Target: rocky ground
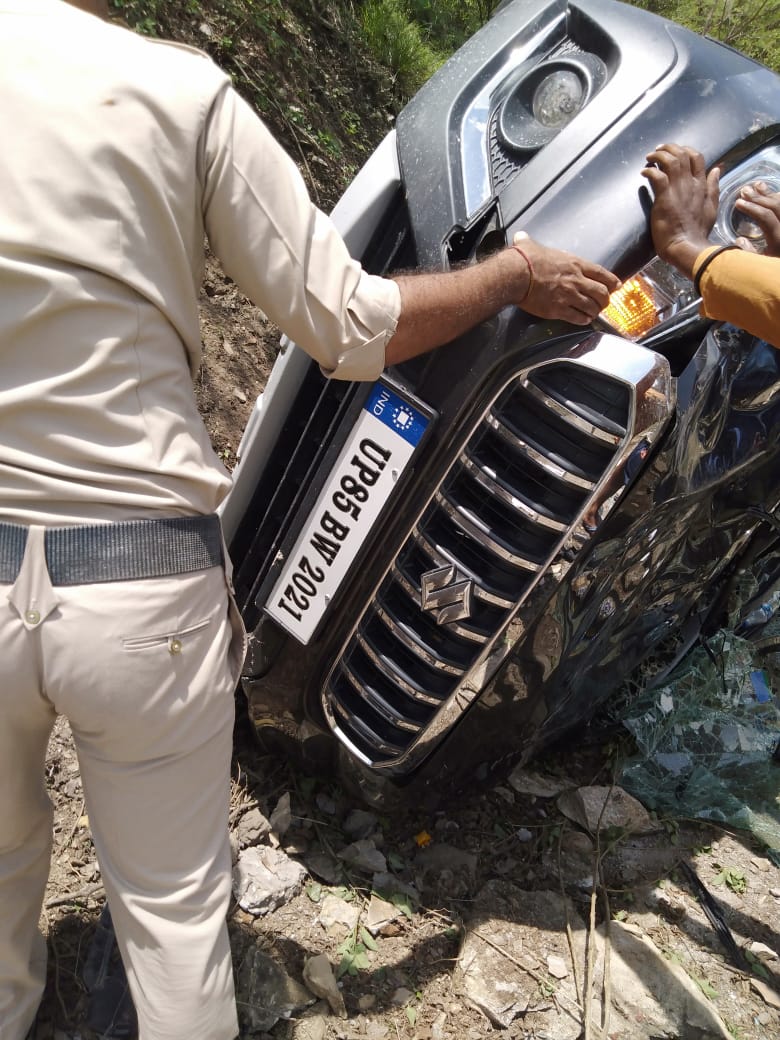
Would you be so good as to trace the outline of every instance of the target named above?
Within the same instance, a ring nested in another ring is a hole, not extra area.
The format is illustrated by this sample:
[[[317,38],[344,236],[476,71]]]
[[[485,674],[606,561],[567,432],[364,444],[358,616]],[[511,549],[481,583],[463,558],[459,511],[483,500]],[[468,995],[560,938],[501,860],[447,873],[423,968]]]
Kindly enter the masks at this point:
[[[615,744],[561,749],[500,785],[460,797],[436,813],[373,814],[356,804],[332,780],[301,775],[283,761],[262,756],[240,717],[237,729],[231,822],[236,856],[236,899],[229,913],[243,1040],[477,1040],[496,1031],[510,1038],[649,1038],[760,1040],[780,1034],[780,871],[751,837],[712,826],[650,817],[613,790],[615,807],[601,813],[615,776]],[[317,5],[316,17],[302,18],[308,4],[255,4],[270,21],[262,38],[236,32],[228,0],[212,5],[169,3],[165,33],[206,45],[235,72],[245,69],[243,84],[290,149],[323,205],[328,206],[390,119],[389,97],[375,84],[349,90],[350,58],[339,61],[339,4]],[[49,980],[34,1040],[86,1039],[87,986],[83,970],[104,899],[70,733],[62,721],[51,741],[46,771],[55,811],[55,846],[42,923],[49,945]],[[243,426],[275,356],[277,335],[211,259],[201,295],[205,359],[196,387],[201,411],[218,453],[231,466]],[[354,115],[370,128],[356,141]],[[260,71],[275,84],[260,96]]]
[[[508,1038],[682,1038],[729,1037],[753,1040],[780,1035],[780,871],[750,838],[718,828],[650,817],[612,784],[613,758],[603,746],[586,751],[561,748],[529,771],[514,773],[505,783],[458,799],[432,815],[410,812],[385,818],[355,803],[331,780],[300,775],[282,761],[261,757],[241,719],[237,726],[231,821],[236,861],[230,924],[243,1040],[463,1040],[475,1040],[497,1031]],[[56,807],[55,849],[43,920],[50,948],[49,983],[35,1040],[80,1040],[88,999],[83,967],[104,900],[73,748],[64,722],[52,739],[48,766],[49,786]],[[707,916],[707,892],[722,912],[726,933]],[[601,1033],[603,1007],[611,1008],[605,1033]]]

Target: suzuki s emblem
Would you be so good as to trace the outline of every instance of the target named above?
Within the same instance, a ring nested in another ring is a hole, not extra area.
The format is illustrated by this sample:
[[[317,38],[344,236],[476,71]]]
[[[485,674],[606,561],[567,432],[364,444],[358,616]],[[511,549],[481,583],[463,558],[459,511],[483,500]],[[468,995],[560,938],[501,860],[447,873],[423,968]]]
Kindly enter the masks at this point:
[[[421,605],[423,610],[435,613],[437,624],[445,624],[470,617],[474,590],[474,582],[460,574],[454,565],[448,565],[425,572],[421,579]]]

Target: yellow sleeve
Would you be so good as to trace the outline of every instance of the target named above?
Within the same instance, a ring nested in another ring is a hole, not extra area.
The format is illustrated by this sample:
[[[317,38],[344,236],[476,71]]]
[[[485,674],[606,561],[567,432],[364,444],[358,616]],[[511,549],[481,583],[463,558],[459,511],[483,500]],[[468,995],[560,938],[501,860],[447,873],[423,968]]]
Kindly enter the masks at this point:
[[[703,316],[733,324],[767,341],[775,347],[780,349],[780,259],[737,249],[724,251],[710,262],[700,280],[702,299],[701,312]],[[697,256],[693,271],[694,276],[706,258],[713,250],[709,247]]]

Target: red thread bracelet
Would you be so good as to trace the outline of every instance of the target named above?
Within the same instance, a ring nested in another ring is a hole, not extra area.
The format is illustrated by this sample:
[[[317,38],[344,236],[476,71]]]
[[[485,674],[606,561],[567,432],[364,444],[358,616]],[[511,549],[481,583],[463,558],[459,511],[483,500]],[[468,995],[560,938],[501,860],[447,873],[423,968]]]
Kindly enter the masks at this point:
[[[523,258],[528,268],[529,280],[528,286],[526,292],[519,303],[523,303],[528,297],[534,285],[534,272],[532,264],[529,258],[522,248],[516,244],[514,242],[512,248],[516,250]]]

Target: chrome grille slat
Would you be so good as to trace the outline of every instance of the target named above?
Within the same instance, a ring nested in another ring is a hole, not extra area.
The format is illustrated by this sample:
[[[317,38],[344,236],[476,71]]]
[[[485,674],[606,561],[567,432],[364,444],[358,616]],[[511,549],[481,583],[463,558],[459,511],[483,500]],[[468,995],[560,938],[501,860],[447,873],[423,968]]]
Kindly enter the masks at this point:
[[[351,729],[355,729],[367,743],[378,751],[390,757],[398,756],[404,750],[402,746],[388,742],[367,725],[364,720],[357,718],[347,710],[335,697],[332,703],[336,712],[341,718],[344,724]]]
[[[547,409],[555,414],[565,422],[584,434],[604,443],[615,447],[623,440],[622,436],[595,425],[581,416],[561,402],[546,394],[534,384],[526,381],[525,390]]]
[[[512,552],[492,537],[480,522],[461,507],[451,503],[443,493],[439,492],[436,497],[436,501],[441,507],[457,524],[466,529],[469,534],[497,556],[506,562],[522,570],[534,573],[539,571],[539,564]]]
[[[492,429],[516,451],[520,456],[525,458],[553,477],[565,483],[584,491],[592,491],[595,487],[595,482],[589,480],[565,469],[561,466],[547,458],[520,438],[502,422],[492,411],[486,417],[485,422]]]
[[[500,484],[493,472],[486,467],[475,462],[464,453],[460,460],[463,467],[476,482],[492,496],[503,502],[510,508],[531,522],[547,528],[558,533],[566,530],[567,524],[539,512],[511,494]]]
[[[395,668],[392,661],[376,652],[364,636],[360,635],[357,638],[357,644],[381,674],[389,681],[398,687],[405,693],[420,703],[438,707],[442,701],[412,686]]]
[[[374,690],[361,684],[350,668],[344,667],[342,674],[350,683],[357,694],[364,701],[379,715],[394,727],[414,733],[418,733],[420,729],[420,724],[416,723],[396,710]]]
[[[381,605],[375,609],[375,616],[381,620],[399,641],[403,643],[410,651],[435,670],[451,675],[459,676],[463,674],[463,669],[451,664],[446,663],[437,658],[410,633],[405,630]]]

